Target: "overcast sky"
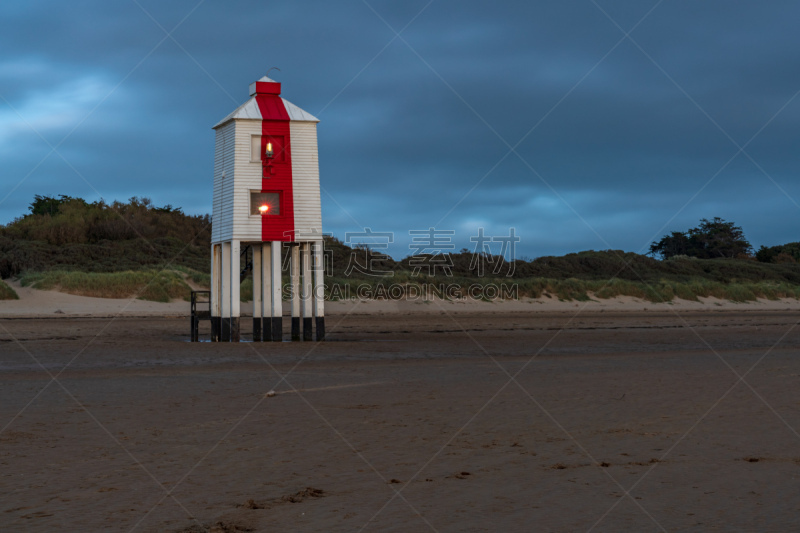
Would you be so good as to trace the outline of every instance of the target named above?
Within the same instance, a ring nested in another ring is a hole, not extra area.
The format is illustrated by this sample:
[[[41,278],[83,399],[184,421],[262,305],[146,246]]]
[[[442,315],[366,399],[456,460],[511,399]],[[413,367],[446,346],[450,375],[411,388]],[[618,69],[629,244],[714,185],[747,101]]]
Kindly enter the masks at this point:
[[[211,212],[214,132],[210,127],[248,98],[248,84],[276,65],[270,76],[283,84],[283,97],[322,119],[318,125],[324,230],[340,238],[365,228],[396,233],[390,252],[398,258],[409,254],[409,230],[452,230],[454,248],[471,248],[470,238],[482,227],[489,236],[507,235],[512,226],[521,239],[516,255],[529,257],[608,248],[639,252],[667,232],[685,230],[714,215],[737,222],[755,246],[799,241],[800,187],[797,172],[800,155],[800,4],[791,1],[561,0],[527,2],[458,0],[234,2],[137,0],[133,1],[3,2],[0,11],[0,224],[25,213],[35,193],[110,200],[141,196],[197,214]]]

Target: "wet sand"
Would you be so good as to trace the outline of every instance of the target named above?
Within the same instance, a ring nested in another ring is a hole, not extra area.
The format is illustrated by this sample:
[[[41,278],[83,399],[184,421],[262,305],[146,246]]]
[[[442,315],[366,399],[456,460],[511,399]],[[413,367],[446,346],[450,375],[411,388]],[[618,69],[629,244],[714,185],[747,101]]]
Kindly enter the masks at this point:
[[[0,319],[0,530],[9,531],[534,531],[787,530],[796,528],[800,501],[800,331],[797,312],[757,310],[613,312],[506,312],[498,305],[492,312],[418,315],[339,314],[328,317],[329,341],[321,343],[188,343],[188,318],[161,317]]]

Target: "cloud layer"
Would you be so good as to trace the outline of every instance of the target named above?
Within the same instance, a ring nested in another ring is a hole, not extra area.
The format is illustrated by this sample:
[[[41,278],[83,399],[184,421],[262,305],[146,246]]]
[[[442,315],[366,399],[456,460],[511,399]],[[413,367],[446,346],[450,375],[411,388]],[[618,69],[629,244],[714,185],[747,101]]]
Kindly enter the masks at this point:
[[[275,65],[287,99],[318,116],[324,226],[338,236],[365,228],[396,233],[391,253],[399,257],[409,253],[409,230],[432,228],[455,230],[453,248],[471,247],[469,237],[483,226],[488,234],[507,235],[511,226],[522,239],[517,254],[532,257],[589,249],[616,248],[639,252],[661,234],[694,226],[700,218],[722,217],[740,224],[755,245],[797,241],[800,186],[796,177],[800,78],[795,22],[800,12],[795,2],[642,2],[578,1],[519,3],[389,1],[260,3],[140,2],[35,2],[0,6],[0,154],[4,163],[0,183],[0,224],[24,213],[34,194],[64,194],[109,200],[148,195],[157,204],[179,205],[192,214],[210,212],[214,136],[210,127],[247,98],[247,85]]]

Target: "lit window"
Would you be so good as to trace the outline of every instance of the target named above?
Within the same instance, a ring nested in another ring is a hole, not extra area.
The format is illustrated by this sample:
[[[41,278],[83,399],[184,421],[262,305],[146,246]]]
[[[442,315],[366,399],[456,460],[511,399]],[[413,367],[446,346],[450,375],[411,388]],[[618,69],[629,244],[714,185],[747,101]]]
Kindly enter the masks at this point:
[[[266,142],[270,144],[273,151],[273,157],[271,158],[274,163],[280,163],[285,162],[286,156],[285,151],[282,147],[284,146],[284,136],[276,135],[269,135]],[[262,162],[262,152],[265,150],[266,146],[262,148],[262,136],[258,135],[251,135],[251,145],[250,162],[257,163]]]
[[[266,193],[260,192],[250,192],[250,215],[280,215],[280,194],[275,192],[270,192]]]

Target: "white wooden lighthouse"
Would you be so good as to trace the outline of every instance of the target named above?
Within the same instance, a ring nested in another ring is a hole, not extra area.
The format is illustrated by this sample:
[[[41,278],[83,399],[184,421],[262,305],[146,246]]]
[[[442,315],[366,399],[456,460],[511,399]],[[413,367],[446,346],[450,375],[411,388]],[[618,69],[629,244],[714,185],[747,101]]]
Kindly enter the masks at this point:
[[[250,99],[215,125],[216,136],[211,251],[211,297],[212,341],[239,341],[240,283],[243,272],[242,255],[249,247],[252,251],[253,297],[253,341],[282,341],[282,247],[289,247],[291,291],[291,339],[300,340],[301,322],[303,340],[313,340],[312,325],[316,330],[316,340],[324,339],[323,250],[317,139],[316,128],[318,119],[281,97],[281,84],[265,76],[250,85]]]

